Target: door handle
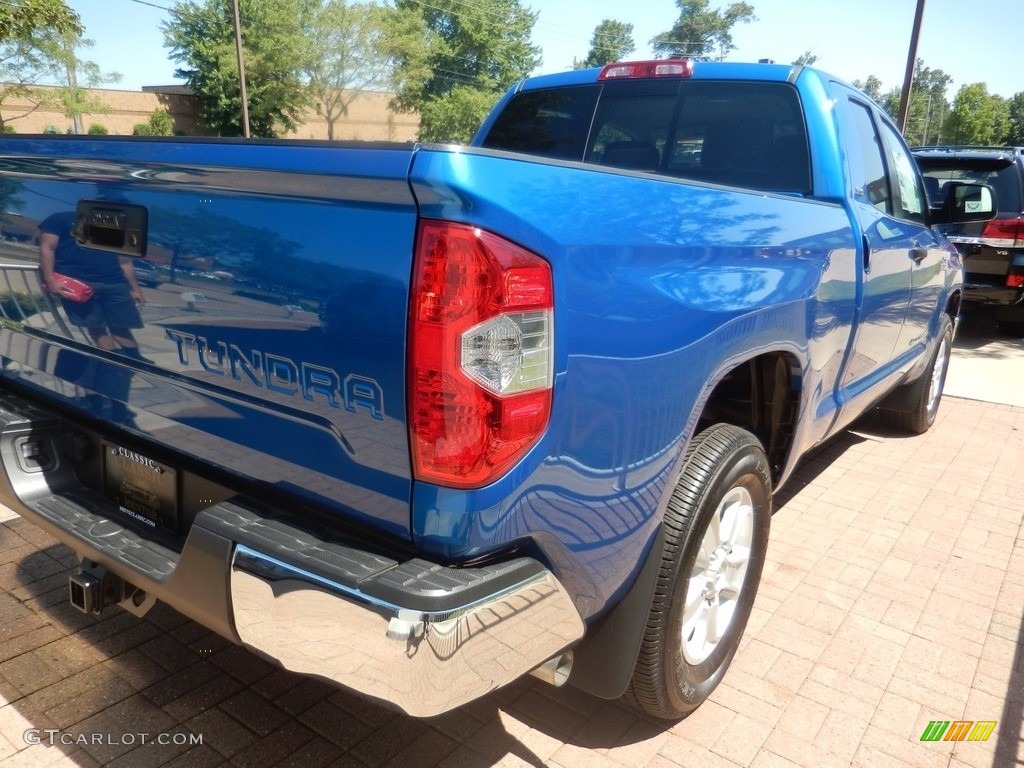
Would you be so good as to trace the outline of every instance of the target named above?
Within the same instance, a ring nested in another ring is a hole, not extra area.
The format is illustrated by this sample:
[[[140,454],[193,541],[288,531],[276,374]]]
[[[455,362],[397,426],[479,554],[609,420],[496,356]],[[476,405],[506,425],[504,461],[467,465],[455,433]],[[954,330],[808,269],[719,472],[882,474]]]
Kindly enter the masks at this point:
[[[78,244],[85,247],[108,251],[123,255],[138,257],[146,255],[148,227],[148,215],[145,207],[126,203],[96,200],[79,200],[76,207],[76,217],[72,232]]]

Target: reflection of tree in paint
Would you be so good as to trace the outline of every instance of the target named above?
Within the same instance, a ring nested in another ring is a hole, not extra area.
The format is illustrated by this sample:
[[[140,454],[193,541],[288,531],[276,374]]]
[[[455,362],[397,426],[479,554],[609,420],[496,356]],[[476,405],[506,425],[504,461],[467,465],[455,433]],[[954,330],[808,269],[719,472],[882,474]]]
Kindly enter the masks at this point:
[[[6,239],[30,239],[38,223],[33,220],[30,227],[19,221],[22,217],[18,213],[24,206],[24,202],[18,195],[23,187],[22,183],[8,178],[0,178],[0,233]]]
[[[177,283],[179,273],[184,270],[222,270],[261,285],[272,291],[285,294],[320,295],[329,291],[330,286],[342,284],[342,272],[337,266],[319,263],[316,269],[310,269],[309,262],[297,257],[301,244],[284,238],[272,229],[244,224],[233,218],[203,210],[192,213],[154,206],[150,211],[150,242],[165,249],[169,254],[170,280]]]

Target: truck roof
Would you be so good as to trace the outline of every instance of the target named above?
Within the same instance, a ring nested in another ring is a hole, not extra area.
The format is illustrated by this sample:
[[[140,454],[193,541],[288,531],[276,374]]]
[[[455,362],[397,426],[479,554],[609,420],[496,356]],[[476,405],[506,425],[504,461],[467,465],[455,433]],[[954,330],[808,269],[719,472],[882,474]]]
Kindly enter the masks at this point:
[[[693,70],[688,79],[714,79],[776,81],[784,82],[792,77],[801,67],[785,64],[770,64],[696,61],[681,59],[689,62]],[[604,68],[598,67],[589,69],[571,71],[535,76],[523,80],[518,90],[527,90],[597,83]],[[664,59],[657,62],[663,64],[674,60]]]

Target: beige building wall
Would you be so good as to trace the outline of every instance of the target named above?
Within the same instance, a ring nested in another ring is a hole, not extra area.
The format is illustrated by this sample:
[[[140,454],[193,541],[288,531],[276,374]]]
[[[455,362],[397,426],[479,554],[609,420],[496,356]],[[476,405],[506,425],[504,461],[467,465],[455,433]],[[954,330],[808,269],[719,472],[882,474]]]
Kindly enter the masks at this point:
[[[108,114],[85,114],[81,120],[86,131],[93,124],[104,125],[112,135],[130,135],[136,124],[146,122],[156,109],[166,110],[171,116],[175,131],[184,135],[211,135],[200,126],[197,101],[194,96],[177,92],[182,86],[172,86],[164,90],[156,87],[143,92],[101,89],[92,89],[89,93],[111,108]],[[396,113],[390,108],[391,94],[376,92],[360,92],[349,107],[348,114],[335,123],[335,139],[342,140],[384,141],[415,141],[419,125],[417,115]],[[40,107],[32,109],[33,103],[27,99],[11,98],[2,105],[3,119],[18,133],[41,133],[51,126],[64,134],[72,127],[72,121],[55,108]],[[285,138],[312,139],[327,139],[327,121],[311,109],[301,125]]]

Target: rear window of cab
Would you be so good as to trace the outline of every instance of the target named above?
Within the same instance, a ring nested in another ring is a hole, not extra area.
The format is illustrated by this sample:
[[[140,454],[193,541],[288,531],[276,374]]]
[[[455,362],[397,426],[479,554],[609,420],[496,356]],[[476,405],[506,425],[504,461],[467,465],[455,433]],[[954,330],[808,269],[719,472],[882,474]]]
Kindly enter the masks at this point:
[[[508,102],[482,143],[485,147],[727,185],[766,191],[805,193],[810,191],[810,164],[806,130],[797,91],[787,83],[654,79],[633,80],[519,92]]]

